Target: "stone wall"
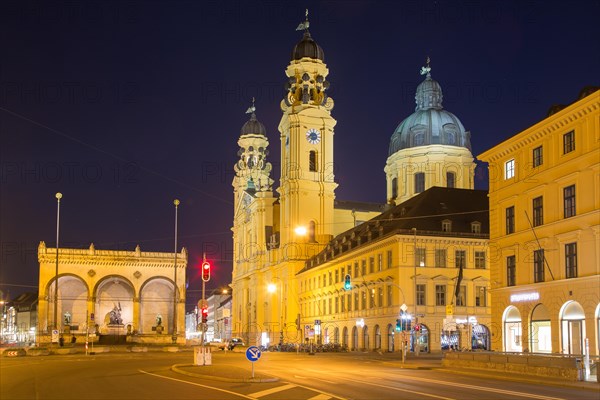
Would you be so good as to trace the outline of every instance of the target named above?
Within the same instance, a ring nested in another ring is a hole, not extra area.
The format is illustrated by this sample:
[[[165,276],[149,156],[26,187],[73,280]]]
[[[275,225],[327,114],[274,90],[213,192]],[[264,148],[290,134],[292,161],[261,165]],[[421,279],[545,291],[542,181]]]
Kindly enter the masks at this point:
[[[582,374],[576,358],[572,357],[551,356],[522,354],[488,353],[446,353],[442,362],[442,366],[450,368],[470,368],[484,370],[491,370],[524,375],[541,376],[551,379],[563,379],[569,381],[577,381],[582,380]]]

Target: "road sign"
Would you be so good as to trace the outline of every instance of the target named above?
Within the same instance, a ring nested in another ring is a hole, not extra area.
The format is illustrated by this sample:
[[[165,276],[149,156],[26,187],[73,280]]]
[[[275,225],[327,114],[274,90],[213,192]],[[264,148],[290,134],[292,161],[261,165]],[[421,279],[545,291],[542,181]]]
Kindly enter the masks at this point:
[[[57,329],[53,329],[51,333],[51,342],[54,343],[58,343],[59,339],[59,331]]]
[[[253,362],[257,361],[261,357],[261,353],[260,349],[256,346],[250,346],[246,351],[246,357],[249,361]]]

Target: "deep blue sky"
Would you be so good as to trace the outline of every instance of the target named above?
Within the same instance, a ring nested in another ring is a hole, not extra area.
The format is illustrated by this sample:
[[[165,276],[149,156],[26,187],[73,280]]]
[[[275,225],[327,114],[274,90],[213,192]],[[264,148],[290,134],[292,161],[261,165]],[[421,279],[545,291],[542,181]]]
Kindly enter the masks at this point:
[[[98,249],[133,249],[137,243],[146,251],[173,251],[174,198],[179,198],[179,245],[190,249],[188,276],[191,290],[201,288],[197,267],[204,247],[216,266],[209,289],[231,281],[232,177],[240,128],[248,117],[244,113],[254,95],[258,117],[267,127],[276,180],[278,173],[279,142],[277,128],[286,69],[293,46],[303,35],[295,30],[309,7],[312,35],[324,50],[335,107],[336,128],[335,169],[338,199],[385,202],[384,166],[391,134],[400,122],[414,111],[414,94],[426,56],[431,56],[432,75],[444,89],[444,107],[458,116],[472,135],[473,154],[478,154],[544,118],[551,104],[574,102],[582,86],[599,84],[600,65],[597,34],[598,1],[377,1],[280,2],[276,1],[202,1],[46,2],[25,0],[0,2],[0,184],[0,289],[13,295],[38,286],[37,244],[42,240],[55,247],[56,213],[55,193],[61,190],[61,245],[84,248],[93,242]],[[487,188],[486,174],[477,174],[477,188]]]

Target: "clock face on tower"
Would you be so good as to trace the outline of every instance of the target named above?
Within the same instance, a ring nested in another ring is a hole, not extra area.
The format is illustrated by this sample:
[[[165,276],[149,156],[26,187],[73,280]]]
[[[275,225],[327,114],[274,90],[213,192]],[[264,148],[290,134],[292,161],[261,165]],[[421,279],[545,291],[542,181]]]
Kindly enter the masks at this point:
[[[306,138],[309,143],[313,144],[317,144],[321,141],[321,136],[320,131],[314,128],[310,128],[306,133]]]

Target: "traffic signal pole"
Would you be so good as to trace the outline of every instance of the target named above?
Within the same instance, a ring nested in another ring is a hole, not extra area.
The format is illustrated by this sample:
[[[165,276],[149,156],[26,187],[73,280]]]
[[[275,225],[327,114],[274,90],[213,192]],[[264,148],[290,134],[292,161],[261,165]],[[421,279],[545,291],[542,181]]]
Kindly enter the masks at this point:
[[[201,318],[203,319],[203,312],[202,312],[205,305],[205,285],[206,283],[203,279],[202,284],[202,304],[203,308],[201,310]],[[205,342],[206,336],[205,338],[206,330],[206,323],[202,319],[202,326],[201,324],[202,330],[202,346],[204,347],[205,346]]]

